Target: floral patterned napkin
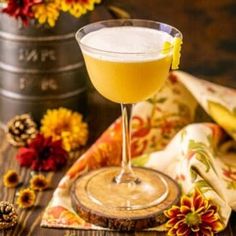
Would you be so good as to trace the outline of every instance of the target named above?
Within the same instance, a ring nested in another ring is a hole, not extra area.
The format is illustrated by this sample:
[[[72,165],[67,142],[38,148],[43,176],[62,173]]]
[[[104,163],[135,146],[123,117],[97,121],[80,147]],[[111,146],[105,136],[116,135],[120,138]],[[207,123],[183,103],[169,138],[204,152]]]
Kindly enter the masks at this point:
[[[155,96],[147,101],[139,103],[134,108],[132,124],[133,129],[132,136],[132,147],[133,165],[154,168],[167,174],[177,181],[181,185],[183,194],[188,194],[197,188],[206,199],[210,199],[217,207],[221,222],[226,226],[232,209],[236,211],[236,154],[235,150],[236,130],[236,90],[217,85],[194,77],[184,72],[173,72],[170,76],[162,90]],[[70,195],[70,188],[74,180],[84,172],[104,166],[119,165],[121,158],[121,122],[118,118],[101,136],[90,149],[77,160],[60,182],[53,195],[52,199],[44,213],[41,226],[83,229],[99,229],[99,227],[85,222],[72,210]],[[202,118],[199,106],[215,121],[210,123],[203,120],[199,123],[195,123],[195,117]]]

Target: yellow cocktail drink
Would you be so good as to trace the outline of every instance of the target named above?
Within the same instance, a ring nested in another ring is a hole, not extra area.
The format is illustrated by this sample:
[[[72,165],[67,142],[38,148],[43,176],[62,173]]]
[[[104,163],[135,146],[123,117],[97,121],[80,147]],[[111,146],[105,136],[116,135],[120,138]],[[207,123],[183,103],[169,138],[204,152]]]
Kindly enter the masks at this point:
[[[93,84],[98,91],[105,97],[117,103],[135,103],[149,98],[160,89],[168,75],[172,60],[171,49],[166,53],[164,53],[161,47],[166,40],[172,41],[172,38],[164,32],[162,32],[152,29],[148,29],[140,27],[121,27],[114,27],[96,31],[84,37],[81,41],[86,44],[100,46],[102,50],[106,50],[108,52],[103,54],[93,53],[85,49],[84,48],[83,53],[88,73]],[[124,42],[134,41],[134,47],[125,48]],[[113,48],[117,52],[114,56],[110,52]],[[126,49],[129,53],[123,53]],[[93,41],[90,41],[90,35]],[[144,40],[146,43],[142,44]],[[106,41],[106,44],[102,43]]]
[[[85,54],[84,56],[86,63],[89,75],[93,84],[98,91],[105,97],[115,102],[120,103],[134,103],[145,100],[153,95],[163,84],[168,74],[172,59],[171,56],[166,56],[162,58],[154,60],[149,61],[137,62],[117,62],[99,59]]]

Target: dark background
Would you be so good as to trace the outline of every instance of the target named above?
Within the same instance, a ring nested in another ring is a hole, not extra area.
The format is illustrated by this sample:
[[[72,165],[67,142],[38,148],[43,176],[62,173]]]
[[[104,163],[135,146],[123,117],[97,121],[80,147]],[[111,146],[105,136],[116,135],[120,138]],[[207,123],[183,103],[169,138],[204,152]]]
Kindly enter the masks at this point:
[[[132,18],[141,18],[154,20],[164,22],[172,25],[179,29],[183,34],[184,38],[184,42],[182,51],[181,66],[180,68],[185,71],[192,73],[192,74],[211,81],[236,88],[236,80],[235,76],[236,72],[236,16],[236,0],[110,0],[105,2],[108,5],[114,5],[122,8],[129,12]]]

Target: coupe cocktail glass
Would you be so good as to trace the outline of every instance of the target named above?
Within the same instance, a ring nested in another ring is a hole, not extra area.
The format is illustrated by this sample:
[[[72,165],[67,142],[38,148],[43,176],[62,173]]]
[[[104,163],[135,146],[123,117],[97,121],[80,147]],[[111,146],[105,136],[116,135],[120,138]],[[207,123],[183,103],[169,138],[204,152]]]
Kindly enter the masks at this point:
[[[87,70],[93,85],[103,96],[110,100],[121,104],[122,118],[122,159],[121,168],[114,169],[108,167],[88,181],[86,188],[87,193],[91,200],[105,207],[117,208],[123,210],[131,210],[147,208],[160,203],[168,196],[169,190],[165,180],[158,174],[148,169],[132,168],[131,164],[130,137],[130,122],[133,104],[148,99],[158,91],[163,85],[168,76],[173,57],[173,43],[175,38],[182,38],[180,31],[169,25],[162,23],[146,20],[108,20],[90,24],[80,29],[76,34],[76,38],[81,48],[84,57]],[[96,187],[98,183],[104,183],[98,192]],[[163,49],[164,44],[168,46]]]

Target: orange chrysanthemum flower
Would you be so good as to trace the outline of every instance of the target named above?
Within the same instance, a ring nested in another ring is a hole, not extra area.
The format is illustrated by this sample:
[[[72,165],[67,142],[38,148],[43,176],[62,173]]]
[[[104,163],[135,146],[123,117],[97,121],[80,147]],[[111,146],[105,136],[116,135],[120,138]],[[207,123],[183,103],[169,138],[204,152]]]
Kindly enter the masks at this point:
[[[49,184],[49,181],[44,175],[40,174],[39,175],[35,175],[31,178],[30,183],[30,185],[31,189],[32,189],[36,191],[43,191],[48,188]]]
[[[35,202],[36,198],[36,195],[34,191],[29,188],[25,188],[27,189],[23,189],[18,192],[18,196],[16,200],[16,204],[20,207],[18,208],[29,208],[33,206]]]
[[[3,179],[3,183],[5,187],[12,188],[16,187],[19,183],[19,177],[18,173],[14,170],[9,170],[4,174]]]
[[[45,137],[52,137],[54,141],[61,140],[63,147],[66,151],[70,151],[75,150],[82,146],[86,144],[88,137],[88,128],[87,123],[83,122],[82,118],[83,118],[81,114],[77,112],[74,112],[68,109],[64,108],[60,108],[58,109],[48,110],[41,121],[42,126],[41,127],[41,131]]]
[[[196,189],[191,197],[186,196],[182,196],[180,206],[172,206],[169,210],[165,211],[165,214],[169,219],[166,224],[166,226],[168,229],[168,236],[191,236],[212,236],[219,231],[223,230],[224,226],[220,219],[217,206],[213,204],[210,200],[205,199],[203,195]]]

